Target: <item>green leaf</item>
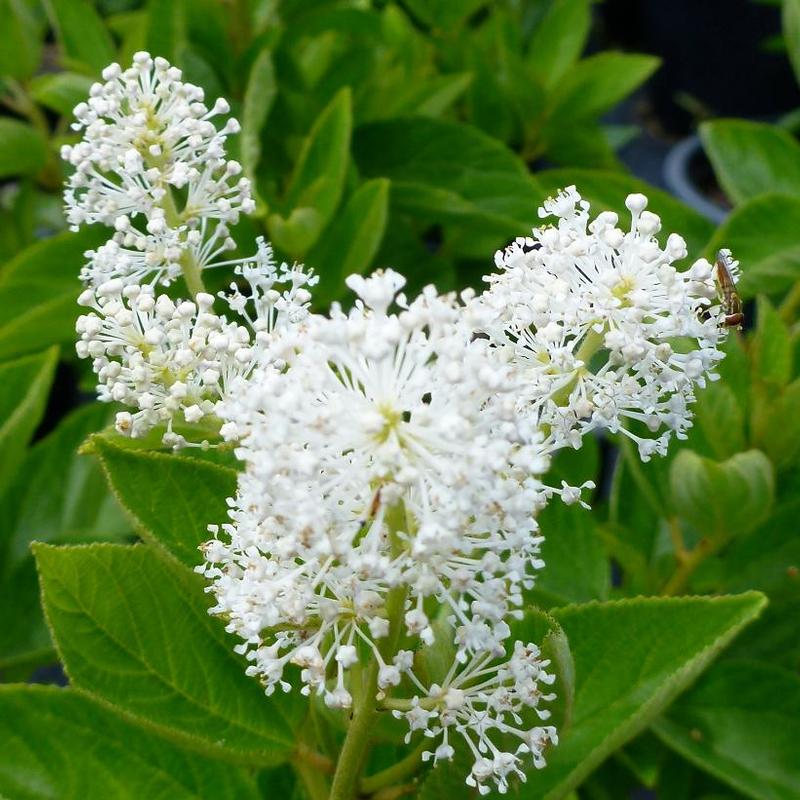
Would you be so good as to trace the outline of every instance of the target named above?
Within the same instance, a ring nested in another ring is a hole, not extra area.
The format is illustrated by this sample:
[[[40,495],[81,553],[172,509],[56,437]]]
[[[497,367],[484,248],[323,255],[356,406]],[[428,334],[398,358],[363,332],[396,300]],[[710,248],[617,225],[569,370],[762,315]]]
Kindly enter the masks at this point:
[[[765,452],[778,470],[794,466],[800,455],[800,416],[796,412],[800,405],[800,378],[796,378],[789,386],[776,390],[774,386],[764,387],[759,386],[754,393],[756,397],[751,423],[753,442]]]
[[[796,74],[798,81],[800,81],[800,0],[783,0],[782,30],[788,56]]]
[[[610,754],[645,728],[680,692],[684,690],[741,629],[758,615],[766,602],[762,594],[748,593],[742,595],[711,598],[641,598],[614,602],[569,606],[550,612],[563,628],[569,642],[575,666],[576,683],[573,722],[556,747],[547,754],[548,766],[540,771],[528,771],[528,781],[519,790],[520,800],[553,800],[564,797]]]
[[[29,124],[3,116],[0,120],[0,178],[21,175],[35,175],[45,164],[47,157],[47,144],[41,133]]]
[[[549,89],[555,88],[566,73],[578,59],[585,46],[589,33],[591,21],[590,4],[589,0],[556,0],[550,6],[544,18],[535,30],[530,43],[526,61],[532,68],[535,76]]]
[[[150,0],[147,4],[148,16],[148,23],[146,33],[146,48],[153,57],[162,56],[174,64],[187,39],[187,8],[184,0]]]
[[[266,47],[258,54],[251,68],[245,92],[242,115],[241,154],[243,169],[255,187],[256,183],[255,174],[261,158],[261,134],[275,99],[278,88],[271,53]]]
[[[672,462],[670,470],[670,482],[673,504],[680,516],[692,523],[700,534],[711,539],[726,539],[751,531],[768,516],[774,499],[775,484],[772,464],[762,452],[755,450],[738,453],[726,461],[718,462],[700,456],[688,449],[681,449]]]
[[[724,378],[708,385],[698,396],[694,411],[695,413],[694,426],[690,432],[691,447],[700,450],[698,439],[702,439],[702,453],[720,460],[728,459],[736,453],[746,449],[744,410],[736,393]]]
[[[60,72],[36,76],[31,82],[29,89],[30,96],[38,103],[64,116],[70,116],[76,105],[87,98],[93,82],[91,78],[77,73],[69,72]]]
[[[115,61],[115,52],[112,39],[101,18],[90,0],[46,0],[46,6],[51,17],[62,52],[62,61],[72,69],[81,68],[88,74],[98,74],[106,66]]]
[[[360,171],[367,177],[386,177],[392,180],[391,202],[394,210],[413,215],[429,223],[457,225],[448,244],[455,252],[483,257],[510,238],[528,232],[537,218],[538,205],[543,198],[542,192],[522,161],[501,143],[472,127],[456,122],[416,117],[375,122],[359,127],[354,138],[354,151]]]
[[[755,334],[752,340],[751,356],[753,367],[753,376],[759,380],[777,387],[786,385],[791,378],[793,366],[792,359],[792,342],[789,330],[778,313],[765,298],[759,296],[757,306],[757,321]]]
[[[452,0],[406,0],[405,4],[415,16],[429,26],[443,30],[448,31],[458,27],[479,8],[486,3],[486,0],[460,0],[460,2],[452,2]]]
[[[97,246],[108,238],[108,228],[85,228],[79,233],[64,233],[36,243],[21,252],[0,270],[0,359],[34,351],[55,344],[73,345],[75,338],[75,321],[81,310],[75,301],[81,289],[78,274],[84,260],[83,251]]]
[[[15,473],[27,445],[43,416],[58,357],[58,350],[52,349],[43,353],[23,358],[0,365],[0,453],[4,454],[0,462],[0,493],[4,489]]]
[[[28,546],[34,538],[51,542],[81,542],[122,538],[131,534],[130,526],[108,490],[99,465],[93,459],[77,455],[77,449],[83,440],[108,422],[109,408],[96,402],[81,408],[64,419],[53,432],[30,448],[0,502],[0,606],[15,609],[0,628],[0,667],[7,670],[13,667],[25,678],[24,665],[35,665],[40,657],[55,660],[52,643],[43,618],[35,566]]]
[[[34,545],[45,611],[71,682],[127,713],[141,723],[185,745],[217,757],[265,766],[286,759],[294,747],[293,716],[307,701],[279,693],[268,700],[258,683],[245,675],[246,661],[233,653],[233,638],[224,634],[222,624],[207,614],[208,602],[201,579],[183,567],[162,558],[154,549],[143,545],[127,546],[105,544],[65,547]]]
[[[320,282],[314,290],[314,301],[323,307],[330,300],[339,297],[346,289],[344,279],[351,274],[362,274],[369,268],[382,241],[387,222],[390,184],[387,179],[374,179],[364,183],[351,196],[344,208],[308,255],[307,260],[320,276]]]
[[[195,567],[202,559],[197,547],[209,538],[208,526],[228,521],[226,499],[235,495],[237,479],[235,470],[213,464],[169,454],[123,449],[107,442],[101,435],[93,438],[93,444],[114,494],[131,517],[144,538],[158,544],[186,566]]]
[[[774,125],[741,120],[715,120],[701,125],[700,132],[705,150],[711,161],[716,175],[726,193],[737,204],[767,192],[784,192],[800,196],[800,145],[789,133]]]
[[[658,235],[664,239],[671,232],[679,233],[686,241],[690,254],[698,256],[712,234],[713,225],[701,215],[663,191],[657,189],[644,182],[623,174],[599,170],[579,169],[554,169],[537,173],[537,178],[547,194],[552,194],[569,185],[575,185],[583,197],[591,203],[593,216],[604,210],[616,210],[623,222],[630,216],[625,206],[625,197],[631,193],[643,193],[650,198],[649,210],[659,215],[662,220],[662,233]]]
[[[202,800],[211,796],[225,800],[255,800],[259,796],[251,779],[240,770],[182,750],[135,727],[82,693],[71,690],[40,686],[0,686],[0,736],[4,744],[0,754],[0,794],[18,800],[109,800]]]
[[[434,77],[414,84],[408,87],[408,91],[400,104],[392,109],[393,113],[381,115],[379,118],[412,114],[435,117],[439,116],[449,109],[468,88],[472,80],[472,75],[468,73],[454,73]]]
[[[744,794],[757,800],[795,800],[800,784],[800,761],[797,757],[797,745],[800,740],[800,679],[798,675],[770,664],[747,661],[730,661],[716,665],[654,725],[655,732],[682,756]]]
[[[606,51],[579,61],[559,82],[555,105],[551,113],[557,127],[562,119],[582,119],[598,116],[611,108],[623,99],[642,83],[655,71],[660,62],[657,57]]]
[[[796,234],[800,226],[800,197],[783,194],[766,194],[746,202],[734,209],[717,230],[706,250],[706,255],[711,259],[719,248],[726,247],[731,249],[735,257],[741,262],[742,273],[736,288],[743,298],[748,298],[760,293],[773,295],[790,288],[800,277],[800,243]]]
[[[343,88],[318,117],[306,139],[291,177],[284,204],[294,211],[310,209],[314,214],[306,216],[302,238],[295,237],[289,242],[282,241],[284,217],[273,213],[268,219],[271,234],[278,245],[285,248],[295,257],[302,257],[318,238],[323,228],[330,220],[339,204],[349,163],[349,153],[352,124],[351,94],[349,88]]]
[[[0,75],[24,80],[30,77],[39,66],[42,50],[43,26],[38,22],[31,3],[21,0],[0,0],[0,55]]]

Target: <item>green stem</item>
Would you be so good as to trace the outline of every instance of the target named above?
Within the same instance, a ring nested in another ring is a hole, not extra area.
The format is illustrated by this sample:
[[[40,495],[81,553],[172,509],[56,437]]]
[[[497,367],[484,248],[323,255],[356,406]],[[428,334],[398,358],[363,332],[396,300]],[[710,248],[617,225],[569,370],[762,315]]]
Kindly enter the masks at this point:
[[[800,305],[800,282],[796,282],[779,307],[779,313],[784,322],[788,324],[792,324],[797,310]]]
[[[357,795],[357,789],[360,775],[367,754],[376,715],[376,698],[379,667],[377,660],[372,658],[365,674],[361,701],[352,718],[339,757],[330,792],[330,800],[353,800]]]
[[[358,691],[353,693],[358,699],[339,757],[331,788],[329,800],[354,800],[357,796],[361,775],[370,745],[377,712],[377,700],[379,664],[373,654],[363,674]],[[389,591],[386,602],[386,611],[390,624],[388,636],[381,642],[380,652],[383,659],[388,662],[397,651],[402,630],[402,620],[407,588],[402,586]],[[402,544],[395,531],[408,526],[403,506],[387,510],[386,521],[389,527],[393,554],[397,553]]]
[[[196,297],[198,293],[206,292],[201,274],[202,271],[190,250],[185,250],[179,261],[184,279],[189,292]],[[163,199],[163,207],[167,224],[174,229],[182,223],[181,215],[177,208],[172,191],[168,189]]]
[[[560,405],[567,401],[578,380],[580,374],[588,368],[586,366],[593,356],[603,345],[605,330],[598,332],[590,328],[575,355],[576,360],[583,362],[584,366],[576,370],[571,380],[552,395],[552,400],[556,405]]]
[[[317,768],[313,765],[301,760],[293,760],[292,766],[303,786],[310,800],[327,800],[328,796],[328,786],[324,774]]]
[[[727,539],[723,538],[718,540],[701,539],[695,548],[685,554],[683,560],[679,560],[677,568],[662,589],[662,596],[674,596],[684,592],[692,575],[707,558],[714,554],[726,543]]]

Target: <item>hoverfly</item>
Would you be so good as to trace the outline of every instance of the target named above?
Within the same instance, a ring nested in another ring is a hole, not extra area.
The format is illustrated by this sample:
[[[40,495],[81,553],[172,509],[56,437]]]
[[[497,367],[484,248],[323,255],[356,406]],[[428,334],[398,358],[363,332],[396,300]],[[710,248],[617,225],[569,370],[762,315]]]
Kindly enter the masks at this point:
[[[732,271],[733,267],[729,250],[719,250],[716,259],[716,280],[720,295],[721,303],[724,314],[722,324],[727,327],[733,327],[741,329],[744,319],[742,301],[736,290]]]

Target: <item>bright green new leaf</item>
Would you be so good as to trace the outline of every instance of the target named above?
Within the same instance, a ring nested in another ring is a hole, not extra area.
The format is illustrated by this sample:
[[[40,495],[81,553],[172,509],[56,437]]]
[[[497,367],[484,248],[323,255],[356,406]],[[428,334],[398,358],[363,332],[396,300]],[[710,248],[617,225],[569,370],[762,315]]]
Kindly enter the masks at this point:
[[[582,196],[592,204],[592,216],[604,210],[615,210],[620,216],[620,223],[623,228],[630,222],[630,215],[625,206],[625,198],[630,193],[644,193],[651,200],[648,209],[662,217],[662,233],[658,236],[664,241],[669,232],[678,232],[686,240],[690,256],[698,256],[713,232],[713,225],[699,214],[670,195],[628,175],[600,170],[580,169],[553,169],[538,173],[537,178],[547,193],[552,194],[570,185],[575,185]]]
[[[13,477],[24,454],[25,448],[41,420],[45,410],[58,356],[57,349],[51,349],[43,353],[0,364],[0,454],[0,494]]]
[[[0,752],[0,795],[21,800],[135,800],[201,800],[212,796],[221,800],[255,800],[259,796],[251,779],[241,770],[180,749],[174,745],[138,728],[84,694],[72,690],[41,686],[0,686],[0,738],[4,742]]]
[[[314,290],[314,301],[323,307],[331,300],[341,295],[346,289],[344,281],[348,275],[364,273],[370,266],[383,238],[387,222],[390,184],[387,179],[374,179],[364,183],[350,197],[341,214],[337,216],[306,258],[320,277],[320,282]]]
[[[557,0],[550,5],[547,13],[535,30],[530,42],[526,62],[531,66],[536,77],[548,88],[554,88],[577,60],[584,49],[590,28],[591,21],[590,0]]]
[[[742,297],[751,297],[759,293],[773,295],[789,288],[800,279],[800,242],[796,233],[800,227],[800,197],[784,194],[765,194],[744,203],[736,208],[717,230],[706,250],[707,257],[712,258],[720,247],[729,247],[742,266],[742,272],[737,288]]]
[[[775,482],[772,464],[761,451],[751,450],[736,454],[726,461],[718,462],[700,456],[688,449],[681,449],[670,465],[670,483],[673,505],[679,515],[691,523],[701,535],[712,540],[724,540],[751,531],[761,523],[769,513],[774,499]]]
[[[33,546],[41,581],[44,609],[71,682],[126,712],[141,723],[185,745],[222,758],[265,766],[286,759],[295,746],[292,728],[307,702],[297,694],[266,697],[258,683],[245,675],[246,661],[233,652],[234,639],[223,632],[223,624],[207,615],[209,603],[202,580],[182,566],[165,559],[152,547],[100,544],[60,548],[41,544]]]
[[[313,245],[324,227],[332,217],[340,201],[349,162],[349,154],[352,125],[352,102],[349,87],[341,90],[321,113],[312,127],[295,165],[286,195],[285,204],[290,210],[311,209],[315,214],[308,216],[302,238],[296,237],[292,240],[292,248],[285,245],[293,257],[301,257]],[[284,219],[277,215],[270,215],[268,222],[272,234],[273,226],[277,228]]]
[[[144,538],[158,544],[189,568],[197,565],[202,559],[198,546],[209,538],[208,525],[221,524],[228,519],[226,498],[234,496],[236,488],[236,472],[232,469],[201,461],[169,454],[123,449],[109,443],[101,436],[93,438],[93,447],[100,460],[114,494],[131,517]]]
[[[42,105],[62,115],[70,117],[75,106],[87,98],[93,82],[91,78],[74,72],[59,72],[50,74],[39,75],[31,81],[29,91],[32,98]]]
[[[90,75],[97,75],[106,66],[115,60],[115,51],[112,39],[103,21],[98,14],[91,0],[46,0],[46,5],[62,49],[62,59],[69,68],[74,69],[78,68]]]
[[[242,115],[241,148],[241,157],[244,171],[255,187],[255,175],[261,156],[261,134],[277,94],[277,85],[271,52],[264,47],[255,59],[251,68],[245,93]]]
[[[793,366],[792,338],[789,330],[778,313],[764,297],[758,297],[756,313],[756,330],[752,342],[751,358],[753,365],[753,378],[774,386],[785,386],[791,378]]]
[[[573,722],[560,739],[559,745],[547,753],[548,768],[527,771],[528,781],[519,788],[520,800],[556,800],[564,797],[610,754],[645,728],[680,692],[684,690],[741,629],[758,615],[765,603],[764,596],[755,592],[740,595],[711,598],[642,598],[605,603],[569,606],[550,612],[565,630],[574,662],[576,683]]]
[[[47,158],[47,144],[41,133],[31,125],[12,118],[2,117],[0,121],[0,179],[12,176],[21,176],[34,175],[44,166]]]
[[[703,145],[712,163],[716,175],[726,193],[737,204],[767,192],[783,192],[800,196],[800,144],[787,132],[774,125],[743,120],[715,120],[703,124],[700,129]]]
[[[558,85],[552,116],[555,120],[575,120],[598,116],[611,108],[646,80],[656,69],[660,62],[658,58],[652,56],[612,52],[602,52],[582,60],[573,66]]]
[[[22,80],[29,78],[39,68],[44,32],[36,17],[31,3],[24,0],[0,0],[0,72],[0,76],[6,76]]]
[[[359,127],[354,138],[354,153],[363,174],[370,177],[386,177],[392,180],[391,203],[394,208],[432,224],[450,224],[457,226],[448,244],[454,252],[482,256],[517,235],[526,233],[537,219],[538,204],[543,198],[539,187],[521,160],[500,142],[467,125],[455,122],[418,117],[372,123]]]
[[[656,733],[682,756],[749,797],[759,800],[796,800],[800,786],[800,760],[797,756],[800,739],[800,678],[797,674],[773,665],[749,661],[727,661],[714,666],[691,691],[677,701],[654,726]]]
[[[26,248],[0,270],[0,360],[41,349],[56,343],[72,347],[75,339],[75,321],[81,310],[75,301],[82,288],[77,275],[84,260],[83,251],[97,246],[109,237],[108,229],[101,227],[86,227],[79,233],[60,234]]]

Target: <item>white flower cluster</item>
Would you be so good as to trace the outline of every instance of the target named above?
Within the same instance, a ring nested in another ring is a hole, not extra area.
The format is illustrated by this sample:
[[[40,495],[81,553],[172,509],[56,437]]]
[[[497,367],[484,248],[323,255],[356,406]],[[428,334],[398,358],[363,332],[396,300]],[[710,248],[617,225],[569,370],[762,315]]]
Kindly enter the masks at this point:
[[[373,683],[357,690],[375,693],[377,702],[437,743],[423,758],[451,759],[454,734],[463,738],[475,758],[468,782],[484,794],[492,783],[505,792],[512,774],[524,779],[524,756],[542,767],[545,748],[558,740],[545,705],[551,699],[549,663],[533,644],[513,640],[510,623],[520,612],[523,592],[541,566],[537,511],[557,492],[565,502],[580,502],[581,487],[550,488],[540,482],[553,450],[580,444],[583,435],[600,426],[623,431],[637,442],[643,459],[666,448],[669,432],[684,436],[695,385],[701,385],[721,356],[722,314],[710,265],[702,260],[682,274],[671,263],[686,254],[683,240],[672,235],[663,251],[654,237],[660,223],[637,194],[627,199],[634,221],[628,234],[618,229],[616,216],[605,212],[589,223],[588,207],[571,187],[541,210],[559,219],[496,256],[501,270],[483,295],[440,296],[430,287],[410,302],[400,293],[405,279],[391,271],[347,280],[359,298],[349,314],[334,306],[329,317],[309,316],[270,363],[258,369],[219,405],[223,435],[238,443],[237,454],[245,465],[227,524],[213,530],[200,568],[217,600],[210,612],[222,616],[267,692],[291,688],[290,666],[298,670],[303,693],[320,695],[331,708],[350,708],[357,688],[351,669],[368,656],[375,668]],[[452,664],[444,677],[434,681],[423,663],[427,647],[452,648]]]
[[[112,239],[88,254],[81,276],[87,286],[78,303],[93,310],[78,319],[78,356],[93,358],[100,400],[121,402],[135,410],[117,415],[117,430],[134,437],[143,436],[159,423],[166,426],[164,443],[177,448],[188,443],[172,429],[179,414],[189,424],[211,419],[234,377],[244,378],[269,356],[275,331],[305,319],[310,298],[307,288],[317,280],[299,266],[276,265],[270,247],[262,239],[253,258],[219,260],[222,254],[235,248],[228,227],[254,208],[248,179],[239,177],[241,165],[225,158],[225,139],[240,128],[232,118],[219,130],[212,119],[229,111],[226,101],[218,100],[210,110],[203,103],[203,89],[181,81],[181,72],[162,59],[138,52],[128,70],[113,64],[103,71],[104,82],[92,85],[89,101],[76,106],[73,129],[84,134],[80,143],[63,146],[62,155],[74,168],[65,195],[68,219],[75,230],[83,224],[100,223],[114,228]],[[214,298],[202,290],[202,270],[211,266],[232,268],[238,279],[221,298],[239,320],[213,313]],[[154,292],[155,284],[168,285],[182,275],[194,301],[176,301]]]
[[[180,80],[182,72],[161,58],[152,59],[148,53],[136,53],[131,67],[123,71],[117,63],[103,70],[104,82],[93,84],[88,101],[76,106],[73,129],[84,134],[79,143],[62,147],[62,157],[74,167],[65,195],[68,219],[74,230],[83,224],[102,223],[117,231],[107,245],[86,254],[89,260],[82,273],[83,281],[94,286],[114,278],[138,284],[146,280],[168,284],[188,269],[198,271],[235,246],[228,227],[254,208],[248,179],[240,177],[241,165],[225,157],[226,136],[239,130],[238,122],[230,118],[219,131],[212,119],[229,111],[228,103],[220,98],[210,110],[204,103],[203,89]]]
[[[658,216],[646,210],[647,198],[635,193],[625,201],[632,218],[630,232],[619,229],[617,213],[602,212],[590,223],[589,206],[571,186],[542,208],[541,216],[555,215],[558,225],[535,229],[529,238],[519,239],[495,257],[501,272],[486,278],[492,286],[477,301],[491,318],[484,330],[508,360],[516,363],[524,376],[523,413],[529,413],[548,431],[554,446],[579,446],[581,437],[598,426],[621,432],[636,442],[642,459],[665,453],[671,433],[682,439],[691,423],[688,407],[694,400],[694,389],[717,377],[712,371],[722,355],[717,347],[725,334],[712,265],[700,258],[687,272],[679,272],[672,263],[687,256],[685,241],[671,233],[663,250],[655,237],[662,225]]]
[[[377,688],[382,694],[406,677],[419,687],[409,652],[387,653],[384,643],[401,635],[418,644],[434,643],[430,606],[446,608],[456,650],[453,673],[444,693],[430,686],[425,695],[437,702],[426,718],[437,717],[429,735],[445,732],[439,756],[448,751],[447,730],[479,731],[477,749],[497,751],[495,771],[476,765],[476,780],[494,775],[500,784],[519,759],[496,749],[489,734],[514,732],[504,717],[539,702],[539,681],[547,679],[531,645],[500,668],[487,666],[505,655],[510,620],[522,603],[522,588],[531,585],[533,572],[542,566],[535,516],[551,492],[538,479],[549,463],[537,430],[514,412],[518,382],[512,367],[496,359],[487,338],[476,338],[468,316],[452,296],[439,297],[431,288],[409,303],[399,294],[405,279],[390,270],[365,279],[354,275],[348,282],[360,298],[348,315],[335,308],[330,317],[310,317],[284,369],[269,365],[219,407],[225,435],[241,443],[236,453],[246,464],[229,524],[205,549],[207,564],[199,569],[213,582],[217,603],[212,611],[229,619],[228,627],[245,641],[240,648],[252,663],[248,672],[261,678],[270,692],[277,684],[289,688],[283,673],[288,664],[299,665],[305,692],[318,692],[332,707],[349,707],[353,699],[345,684],[345,671],[358,661],[357,647],[367,647],[378,665]],[[536,753],[527,730],[516,730],[527,750]],[[413,730],[423,712],[416,708],[406,714]],[[402,617],[401,630],[392,630],[392,617]]]
[[[89,309],[77,322],[79,356],[92,359],[101,400],[125,403],[116,428],[135,437],[163,424],[166,445],[190,445],[174,426],[179,422],[199,434],[212,429],[234,445],[243,466],[227,524],[214,528],[200,567],[226,625],[268,694],[296,683],[334,709],[375,702],[432,742],[423,760],[451,759],[459,737],[474,757],[467,783],[485,794],[491,785],[505,793],[513,775],[524,781],[526,763],[544,767],[546,748],[558,740],[546,706],[553,698],[551,664],[535,644],[516,640],[511,630],[541,562],[537,513],[555,493],[566,503],[581,502],[581,487],[548,488],[542,481],[552,453],[600,427],[622,432],[637,443],[642,459],[665,451],[670,434],[685,436],[695,389],[713,376],[725,325],[741,318],[732,303],[721,302],[712,266],[702,259],[682,273],[672,263],[686,255],[684,240],[672,234],[662,250],[655,237],[661,223],[638,194],[627,199],[633,222],[626,233],[608,211],[590,221],[588,206],[571,186],[539,212],[558,218],[495,256],[499,270],[484,293],[440,296],[431,286],[411,301],[401,292],[406,279],[391,270],[347,279],[358,298],[349,312],[335,304],[328,316],[309,313],[313,275],[299,266],[276,265],[271,248],[261,240],[252,259],[221,259],[235,247],[228,228],[254,207],[239,165],[225,158],[225,138],[239,128],[231,119],[219,130],[212,120],[229,109],[221,100],[209,110],[200,91],[165,61],[139,52],[129,70],[112,64],[76,111],[82,140],[62,153],[75,168],[65,197],[72,227],[98,222],[115,228],[111,240],[88,255],[80,304]],[[205,267],[229,266],[236,279],[216,300],[202,288]],[[181,275],[193,299],[183,301],[155,291]],[[425,659],[435,647],[439,666]]]

